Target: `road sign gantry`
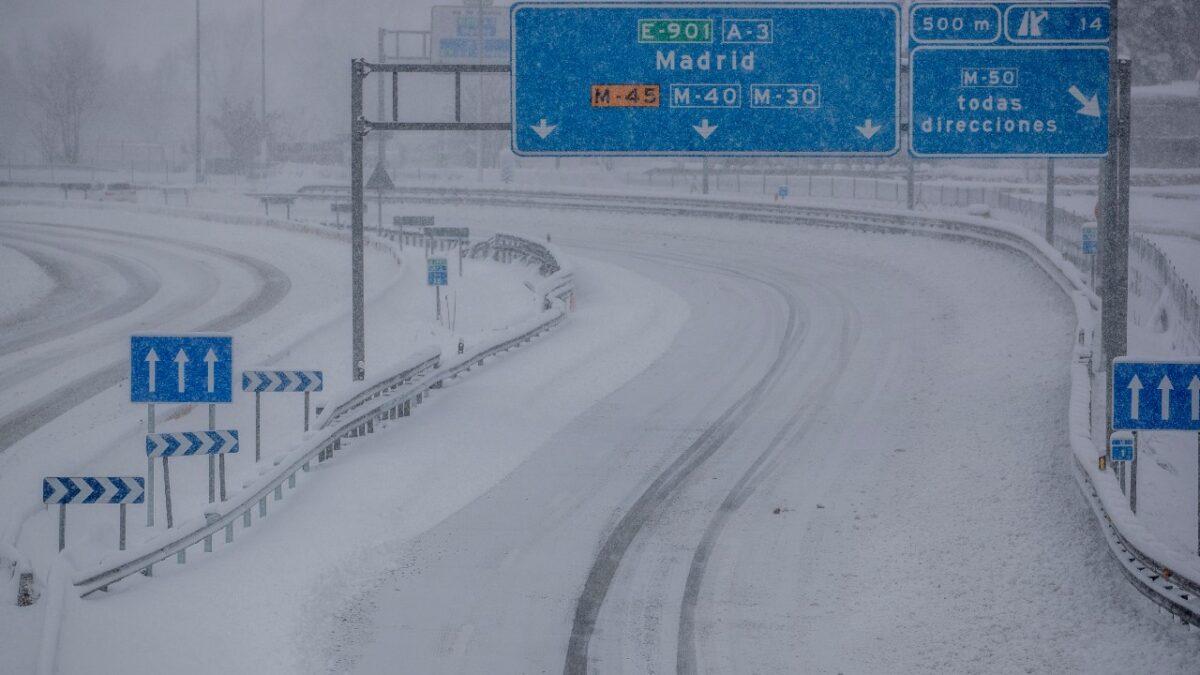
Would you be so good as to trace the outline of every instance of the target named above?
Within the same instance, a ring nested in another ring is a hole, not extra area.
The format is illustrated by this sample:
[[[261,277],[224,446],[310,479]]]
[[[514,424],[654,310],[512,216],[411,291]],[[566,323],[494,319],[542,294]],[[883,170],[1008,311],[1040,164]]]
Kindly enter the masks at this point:
[[[894,3],[829,4],[807,3],[644,3],[518,3],[512,7],[512,147],[517,155],[891,155],[899,150],[900,10]],[[831,57],[833,44],[844,57]]]

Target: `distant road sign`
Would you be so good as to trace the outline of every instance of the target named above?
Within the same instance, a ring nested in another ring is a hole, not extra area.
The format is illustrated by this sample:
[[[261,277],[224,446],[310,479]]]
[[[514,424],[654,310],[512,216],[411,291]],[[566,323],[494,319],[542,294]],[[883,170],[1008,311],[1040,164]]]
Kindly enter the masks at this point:
[[[1108,7],[1102,3],[1034,4],[1003,3],[915,4],[910,9],[911,38],[917,46],[912,50],[912,154],[919,156],[985,156],[1032,157],[1066,156],[1095,157],[1107,154],[1108,104]]]
[[[1112,381],[1113,414],[1112,427],[1119,430],[1169,430],[1200,431],[1200,359],[1163,361],[1128,358],[1114,359]]]
[[[239,439],[237,430],[218,430],[214,431],[183,432],[146,434],[146,453],[148,457],[171,457],[236,453],[239,449]]]
[[[470,232],[469,228],[463,227],[424,227],[425,236],[437,239],[466,240],[470,238]]]
[[[121,476],[110,476],[106,477],[46,477],[43,481],[43,504],[139,504],[144,502],[144,481],[143,477]]]
[[[520,155],[892,155],[898,150],[899,6],[891,3],[832,4],[778,3],[601,4],[599,3],[519,3],[512,6],[513,151]]]
[[[447,260],[444,258],[429,258],[427,261],[427,285],[436,286],[444,286],[448,284],[448,273]]]
[[[1113,433],[1110,439],[1110,454],[1112,462],[1130,462],[1134,460],[1135,454],[1135,438],[1131,432],[1118,431]]]
[[[436,63],[506,63],[509,59],[510,38],[506,9],[486,6],[482,7],[482,23],[480,23],[480,9],[477,5],[433,6],[431,16],[431,60]]]
[[[174,336],[136,335],[131,337],[130,367],[130,394],[132,402],[159,403],[227,403],[232,401],[232,336],[184,335]]]
[[[242,386],[243,391],[266,392],[300,392],[321,391],[323,387],[323,371],[268,370],[266,371],[243,371]]]
[[[1098,243],[1098,226],[1094,225],[1084,225],[1081,229],[1081,251],[1085,254],[1093,254],[1097,253]]]

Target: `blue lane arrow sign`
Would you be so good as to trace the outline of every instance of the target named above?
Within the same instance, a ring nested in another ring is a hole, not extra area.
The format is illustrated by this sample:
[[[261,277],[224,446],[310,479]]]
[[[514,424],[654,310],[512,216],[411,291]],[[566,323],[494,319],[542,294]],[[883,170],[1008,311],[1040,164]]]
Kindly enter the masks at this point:
[[[108,477],[46,477],[43,481],[43,504],[139,504],[144,502],[144,481],[143,477],[119,476]]]
[[[559,3],[518,3],[512,6],[512,147],[517,155],[891,155],[899,150],[900,9],[896,3],[866,2],[852,4],[782,3]]]
[[[1108,101],[1108,9],[1106,3],[1038,4],[1002,3],[916,4],[911,7],[912,40],[921,44],[912,50],[912,151],[915,156],[1095,157],[1107,155]]]
[[[146,453],[148,457],[170,457],[200,455],[211,455],[235,453],[239,451],[238,431],[233,430],[208,431],[146,434]]]
[[[447,260],[444,258],[429,258],[427,261],[427,285],[436,286],[444,286],[448,284],[448,271]]]
[[[242,386],[243,391],[264,392],[302,392],[323,391],[323,372],[314,370],[306,371],[297,370],[287,371],[277,370],[275,371],[243,371]]]
[[[1167,430],[1200,431],[1200,359],[1163,361],[1148,360],[1125,357],[1114,360],[1112,382],[1113,413],[1112,428],[1122,430]]]
[[[130,394],[132,402],[159,403],[227,403],[232,401],[232,336],[186,335],[174,336],[136,335],[131,337],[130,366]]]

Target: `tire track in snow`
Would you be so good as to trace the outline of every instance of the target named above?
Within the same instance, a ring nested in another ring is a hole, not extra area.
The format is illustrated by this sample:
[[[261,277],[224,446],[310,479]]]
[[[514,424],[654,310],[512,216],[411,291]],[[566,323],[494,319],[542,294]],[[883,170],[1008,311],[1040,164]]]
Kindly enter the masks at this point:
[[[777,282],[749,274],[735,268],[716,265],[708,261],[691,260],[682,256],[641,254],[645,259],[670,258],[720,270],[725,273],[768,286],[785,299],[788,309],[786,328],[775,355],[765,374],[703,431],[691,445],[655,479],[624,515],[605,539],[595,557],[577,602],[563,672],[570,675],[587,673],[588,666],[588,651],[599,614],[621,561],[638,534],[651,520],[655,511],[679,489],[694,471],[719,450],[725,442],[755,410],[765,393],[777,380],[783,371],[783,365],[798,353],[797,347],[807,332],[807,325],[801,323],[802,305],[798,298]]]
[[[136,234],[105,228],[42,222],[30,222],[26,224],[69,231],[99,233],[134,239],[140,242],[153,242],[200,251],[225,259],[251,272],[259,281],[254,293],[233,309],[193,329],[197,331],[229,331],[248,322],[270,310],[286,296],[292,286],[289,277],[277,267],[263,260],[217,247],[186,240],[154,235]],[[105,365],[85,376],[64,385],[0,419],[0,453],[4,451],[42,426],[95,395],[124,380],[128,360],[118,360]]]

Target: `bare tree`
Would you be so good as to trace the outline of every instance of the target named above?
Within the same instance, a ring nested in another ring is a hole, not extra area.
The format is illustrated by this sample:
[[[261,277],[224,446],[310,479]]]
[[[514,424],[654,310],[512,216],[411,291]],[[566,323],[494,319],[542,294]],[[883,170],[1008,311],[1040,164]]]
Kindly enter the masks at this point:
[[[232,103],[226,98],[222,103],[220,115],[210,117],[210,123],[220,131],[230,149],[232,160],[239,171],[243,171],[251,167],[263,143],[270,135],[270,131],[276,117],[273,113],[265,120],[261,119],[255,111],[253,99],[247,99],[239,103]]]
[[[73,26],[63,26],[51,32],[40,49],[25,48],[24,91],[34,110],[34,133],[47,160],[59,160],[77,165],[81,155],[81,131],[86,117],[93,110],[106,73],[106,67],[103,55],[90,29]]]

